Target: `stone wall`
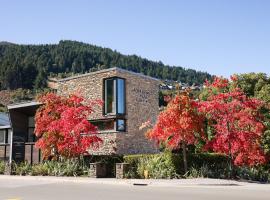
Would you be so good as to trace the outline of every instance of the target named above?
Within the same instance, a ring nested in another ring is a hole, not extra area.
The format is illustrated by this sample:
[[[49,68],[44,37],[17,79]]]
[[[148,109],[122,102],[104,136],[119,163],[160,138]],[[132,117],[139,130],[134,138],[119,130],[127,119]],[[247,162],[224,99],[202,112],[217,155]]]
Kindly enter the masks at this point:
[[[92,100],[102,100],[103,92],[103,79],[115,76],[126,79],[126,132],[111,132],[99,134],[99,136],[103,139],[103,143],[99,149],[90,152],[89,153],[106,155],[109,154],[125,154],[148,153],[154,153],[158,151],[153,144],[145,136],[145,130],[138,130],[142,123],[148,120],[156,120],[158,113],[158,87],[159,83],[156,79],[117,68],[110,68],[112,69],[103,70],[61,80],[58,87],[58,93],[61,95],[67,95],[75,93],[82,95],[87,99]],[[95,112],[88,119],[105,119],[108,117],[103,115],[102,107],[95,107]]]

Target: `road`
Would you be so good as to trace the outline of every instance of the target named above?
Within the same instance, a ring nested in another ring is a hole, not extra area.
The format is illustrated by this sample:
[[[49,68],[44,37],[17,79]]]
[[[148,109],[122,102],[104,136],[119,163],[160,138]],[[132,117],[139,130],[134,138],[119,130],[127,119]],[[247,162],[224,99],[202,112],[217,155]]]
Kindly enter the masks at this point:
[[[241,186],[235,186],[197,185],[182,185],[178,187],[158,186],[135,186],[131,184],[119,184],[83,183],[43,180],[14,179],[6,177],[8,178],[0,178],[0,199],[7,200],[63,200],[91,200],[123,200],[121,199],[130,200],[183,200],[235,200],[233,199],[242,200],[270,200],[270,189],[269,185]]]

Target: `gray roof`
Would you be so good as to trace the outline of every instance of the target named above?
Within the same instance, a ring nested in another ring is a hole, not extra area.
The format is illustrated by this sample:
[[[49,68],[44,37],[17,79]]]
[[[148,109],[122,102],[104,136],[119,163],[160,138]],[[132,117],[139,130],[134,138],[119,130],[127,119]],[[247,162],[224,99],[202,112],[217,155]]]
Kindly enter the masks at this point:
[[[70,77],[58,80],[58,82],[62,82],[74,79],[83,77],[96,74],[112,71],[116,70],[122,72],[120,71],[125,72],[132,74],[142,77],[149,79],[156,80],[156,81],[160,81],[159,79],[148,76],[141,73],[138,73],[127,70],[120,68],[116,67],[112,67],[112,68],[105,69],[93,72],[91,72]]]
[[[10,123],[8,114],[4,113],[0,113],[0,126],[10,126]]]
[[[33,106],[42,105],[42,103],[34,101],[27,101],[29,102],[24,102],[12,104],[7,105],[7,107],[9,110],[12,109],[26,107]]]

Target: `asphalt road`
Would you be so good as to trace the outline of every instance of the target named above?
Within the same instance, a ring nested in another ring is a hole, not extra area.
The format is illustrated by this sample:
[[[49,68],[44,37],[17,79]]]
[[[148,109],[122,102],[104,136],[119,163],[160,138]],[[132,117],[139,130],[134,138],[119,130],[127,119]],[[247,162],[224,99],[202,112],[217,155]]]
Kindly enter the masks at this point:
[[[149,199],[158,200],[211,200],[235,200],[233,199],[242,200],[270,200],[270,187],[260,186],[218,186],[212,185],[208,186],[202,185],[172,187],[162,186],[136,186],[129,184],[105,184],[85,183],[67,182],[43,180],[27,180],[21,179],[19,180],[6,178],[8,179],[0,179],[0,199],[20,200],[75,200],[106,200],[104,199],[113,200],[151,200]]]

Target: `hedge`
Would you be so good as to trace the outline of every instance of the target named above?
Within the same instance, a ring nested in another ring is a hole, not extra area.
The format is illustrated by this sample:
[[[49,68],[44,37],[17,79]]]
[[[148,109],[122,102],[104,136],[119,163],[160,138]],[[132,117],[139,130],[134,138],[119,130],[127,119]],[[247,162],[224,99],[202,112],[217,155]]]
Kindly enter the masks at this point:
[[[128,155],[123,157],[124,162],[129,163],[131,167],[130,174],[127,174],[128,177],[131,176],[139,178],[143,178],[144,176],[142,169],[148,171],[151,178],[171,178],[183,177],[189,175],[184,173],[183,164],[183,158],[181,154],[175,154],[168,152],[157,154],[148,154]],[[226,169],[228,168],[227,157],[223,155],[218,154],[206,153],[201,153],[199,154],[190,154],[187,156],[188,166],[188,171],[201,170],[199,169],[207,168],[208,174],[203,175],[209,177],[215,177],[219,174],[223,174],[221,172],[227,173]],[[167,177],[163,176],[167,174]],[[225,177],[228,174],[224,174]]]

